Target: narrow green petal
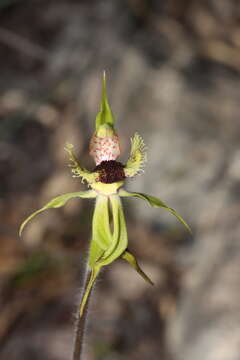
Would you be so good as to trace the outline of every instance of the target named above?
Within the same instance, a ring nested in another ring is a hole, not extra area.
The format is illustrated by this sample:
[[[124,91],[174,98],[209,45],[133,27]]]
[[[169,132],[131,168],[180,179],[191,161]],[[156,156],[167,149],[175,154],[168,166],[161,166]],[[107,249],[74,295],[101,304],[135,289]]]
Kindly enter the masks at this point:
[[[161,207],[168,211],[176,217],[187,229],[190,233],[192,233],[191,229],[184,219],[172,208],[168,207],[164,202],[157,198],[147,194],[134,192],[135,193],[125,191],[124,189],[120,189],[119,191],[119,195],[123,197],[137,197],[142,199],[148,202],[149,204],[150,205],[154,207]]]
[[[104,70],[103,74],[102,85],[102,94],[101,109],[96,118],[96,131],[98,131],[100,126],[105,124],[109,125],[113,127],[114,123],[114,120],[111,109],[110,108],[107,97],[106,84],[106,74]]]
[[[77,192],[64,194],[57,197],[53,199],[49,202],[43,207],[32,214],[22,223],[20,227],[19,234],[21,236],[23,230],[27,223],[34,217],[38,214],[48,209],[53,208],[58,208],[63,206],[69,200],[73,198],[79,197],[82,198],[95,198],[97,193],[93,190],[88,190],[90,191]]]
[[[131,177],[137,175],[142,169],[146,161],[146,147],[142,138],[138,133],[135,133],[133,137],[132,139],[131,137],[131,147],[130,156],[124,169],[125,176],[127,177]]]
[[[81,166],[76,157],[73,150],[73,145],[69,143],[67,143],[64,149],[68,152],[69,156],[70,164],[69,166],[72,168],[71,171],[73,173],[73,177],[81,177],[83,182],[84,181],[85,181],[90,184],[95,182],[96,181],[98,177],[98,173],[94,172],[91,172]]]
[[[154,284],[151,280],[144,272],[140,267],[136,259],[133,254],[132,255],[129,251],[125,251],[122,255],[122,258],[128,262],[140,275],[143,279],[149,283],[149,284],[154,285]]]

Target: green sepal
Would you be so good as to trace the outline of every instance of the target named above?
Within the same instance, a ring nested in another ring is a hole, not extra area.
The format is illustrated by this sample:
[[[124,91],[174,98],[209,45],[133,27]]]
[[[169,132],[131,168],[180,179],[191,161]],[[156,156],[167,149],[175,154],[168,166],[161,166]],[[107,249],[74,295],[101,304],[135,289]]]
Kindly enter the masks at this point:
[[[135,133],[133,137],[131,139],[131,147],[130,156],[124,168],[124,172],[126,177],[132,177],[138,174],[143,168],[146,161],[147,156],[146,155],[146,147],[144,142],[141,136],[137,133]]]
[[[101,109],[96,118],[96,129],[97,133],[101,125],[108,125],[111,127],[113,127],[114,123],[114,118],[108,102],[107,96],[106,85],[106,75],[104,70],[103,74],[102,85],[102,92]]]
[[[139,274],[143,279],[149,283],[149,284],[154,285],[154,284],[151,280],[140,267],[136,259],[133,254],[126,250],[122,255],[121,257],[129,263]]]
[[[182,217],[182,216],[177,213],[173,208],[167,206],[164,202],[157,198],[143,193],[132,192],[128,192],[123,189],[120,189],[119,191],[119,195],[123,197],[137,197],[142,199],[146,201],[153,207],[161,207],[168,211],[176,217],[187,229],[191,234],[192,232],[190,227]]]
[[[109,198],[111,203],[113,220],[113,227],[112,240],[110,245],[103,254],[102,258],[98,262],[103,266],[107,265],[111,263],[115,260],[122,255],[122,253],[126,250],[128,243],[128,239],[125,218],[122,207],[121,200],[118,195],[111,195]]]
[[[108,197],[102,195],[98,195],[94,212],[93,219],[93,234],[90,248],[89,257],[89,265],[91,269],[96,265],[103,266],[107,265],[111,263],[120,256],[126,250],[128,243],[127,231],[126,228],[125,219],[122,207],[121,201],[118,195],[112,195]],[[113,227],[113,233],[111,230],[109,222],[109,212],[108,199],[110,199],[111,207],[112,211]]]
[[[92,238],[90,247],[89,258],[89,264],[90,268],[93,268],[106,250],[110,245],[112,241],[112,235],[109,222],[109,210],[108,197],[103,195],[98,195],[96,201],[93,217],[92,226]]]
[[[89,184],[96,182],[96,181],[98,177],[99,176],[97,172],[91,172],[81,166],[76,157],[73,150],[74,146],[72,144],[68,143],[67,143],[64,149],[68,152],[69,156],[70,164],[69,166],[72,168],[71,171],[73,173],[73,177],[81,177],[82,179],[82,181],[86,181]]]
[[[91,275],[80,306],[80,316],[82,316],[85,307],[90,293],[97,276],[102,267],[108,265],[121,256],[126,249],[128,241],[125,220],[120,198],[116,195],[104,196],[106,195],[98,195],[97,198],[93,218],[93,231],[89,254],[88,264],[91,269]],[[113,224],[113,230],[111,232],[109,214],[109,198],[111,204]]]
[[[63,206],[69,200],[73,198],[79,197],[80,198],[95,198],[97,194],[94,190],[88,190],[90,191],[85,191],[79,192],[69,193],[62,195],[59,196],[53,199],[40,209],[36,211],[28,217],[26,219],[21,225],[20,227],[19,234],[21,236],[23,230],[27,223],[34,217],[40,213],[51,208],[58,208]]]

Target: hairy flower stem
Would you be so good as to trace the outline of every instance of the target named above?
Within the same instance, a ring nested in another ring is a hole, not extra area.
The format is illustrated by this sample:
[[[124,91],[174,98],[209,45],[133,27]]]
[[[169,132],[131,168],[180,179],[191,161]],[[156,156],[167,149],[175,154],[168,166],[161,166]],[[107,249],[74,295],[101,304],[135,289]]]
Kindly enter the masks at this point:
[[[90,299],[90,293],[86,303],[82,316],[80,316],[80,305],[82,301],[85,292],[91,275],[91,271],[89,271],[88,267],[86,267],[85,276],[84,278],[83,285],[80,298],[80,303],[78,307],[78,310],[76,324],[76,328],[75,335],[73,353],[72,360],[81,360],[83,359],[83,355],[84,337],[87,323],[88,307]]]

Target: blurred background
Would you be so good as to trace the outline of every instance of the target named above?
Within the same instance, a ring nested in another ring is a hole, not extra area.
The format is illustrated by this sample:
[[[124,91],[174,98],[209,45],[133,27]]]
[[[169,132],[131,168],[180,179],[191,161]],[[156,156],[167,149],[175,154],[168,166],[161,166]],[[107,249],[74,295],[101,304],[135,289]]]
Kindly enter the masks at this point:
[[[126,162],[131,137],[136,130],[143,136],[148,147],[148,160],[144,175],[127,182],[128,189],[152,194],[159,197],[180,212],[193,229],[193,237],[171,216],[160,209],[152,209],[137,199],[124,201],[129,233],[130,250],[135,252],[143,269],[150,275],[155,283],[154,288],[144,283],[127,264],[120,260],[106,268],[97,284],[91,309],[86,344],[86,360],[203,360],[240,360],[240,221],[240,120],[240,0],[98,0],[0,0],[0,184],[1,240],[0,265],[0,360],[67,360],[71,358],[75,312],[91,227],[92,200],[72,200],[64,208],[49,211],[39,216],[27,227],[21,240],[18,236],[19,225],[25,217],[55,196],[85,188],[78,179],[73,179],[67,166],[68,160],[63,148],[66,141],[73,143],[82,163],[91,170],[95,166],[88,154],[89,139],[94,130],[95,117],[99,108],[102,70],[107,70],[109,99],[116,118],[123,151],[121,161]]]

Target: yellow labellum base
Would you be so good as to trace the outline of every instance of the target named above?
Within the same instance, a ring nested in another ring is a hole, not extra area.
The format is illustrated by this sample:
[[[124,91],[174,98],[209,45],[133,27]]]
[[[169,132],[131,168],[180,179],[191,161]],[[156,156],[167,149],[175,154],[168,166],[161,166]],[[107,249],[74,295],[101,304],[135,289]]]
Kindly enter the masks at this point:
[[[96,192],[101,194],[104,195],[108,196],[114,194],[116,194],[121,186],[122,186],[124,182],[123,181],[119,181],[114,183],[108,184],[100,182],[92,183],[91,185],[92,189],[96,190]]]

